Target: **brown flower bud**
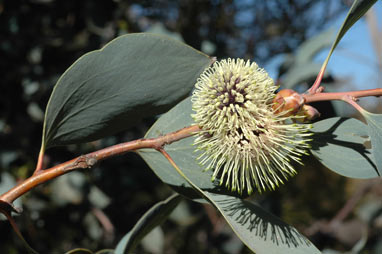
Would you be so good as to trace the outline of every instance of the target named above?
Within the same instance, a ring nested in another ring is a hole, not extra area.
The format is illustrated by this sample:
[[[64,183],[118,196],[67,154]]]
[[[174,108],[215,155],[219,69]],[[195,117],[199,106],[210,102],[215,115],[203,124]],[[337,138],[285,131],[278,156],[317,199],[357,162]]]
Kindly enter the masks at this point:
[[[280,113],[285,112],[284,116],[289,116],[297,114],[303,105],[304,105],[305,101],[304,97],[299,94],[291,89],[283,89],[277,93],[274,99],[273,98],[273,103],[272,107],[276,114]]]

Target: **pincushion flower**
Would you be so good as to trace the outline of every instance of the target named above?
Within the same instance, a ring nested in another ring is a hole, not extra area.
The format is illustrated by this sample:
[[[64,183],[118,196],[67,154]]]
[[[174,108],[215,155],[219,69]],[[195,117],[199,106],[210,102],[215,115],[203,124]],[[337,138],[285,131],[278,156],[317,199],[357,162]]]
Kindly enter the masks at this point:
[[[290,176],[296,174],[292,161],[300,162],[302,154],[306,154],[309,147],[310,124],[296,124],[291,121],[294,116],[285,111],[279,112],[273,101],[277,87],[265,71],[258,67],[256,63],[239,59],[228,59],[213,63],[212,67],[205,70],[197,81],[192,97],[192,107],[195,112],[192,116],[200,129],[194,143],[201,152],[199,162],[208,170],[213,169],[212,181],[220,177],[220,183],[232,190],[241,193],[246,190],[250,194],[255,188],[260,192],[267,189],[274,189]]]

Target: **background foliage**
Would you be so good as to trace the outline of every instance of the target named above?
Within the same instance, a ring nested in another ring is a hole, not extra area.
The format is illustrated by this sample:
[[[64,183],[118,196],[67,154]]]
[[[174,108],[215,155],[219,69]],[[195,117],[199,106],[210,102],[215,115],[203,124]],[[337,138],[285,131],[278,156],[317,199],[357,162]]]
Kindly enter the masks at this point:
[[[308,57],[298,57],[302,49],[301,44],[314,35],[319,34],[331,19],[348,7],[341,1],[290,1],[244,1],[244,5],[233,1],[112,1],[49,1],[0,1],[0,68],[2,72],[1,93],[0,138],[1,188],[8,189],[19,179],[24,178],[33,172],[41,140],[43,113],[52,89],[58,78],[76,59],[88,51],[98,49],[113,38],[124,33],[147,31],[160,31],[181,39],[195,48],[217,57],[241,57],[255,59],[262,66],[279,53],[294,53],[280,68],[280,78],[292,86],[311,82],[318,70],[312,71],[313,75],[302,75],[301,79],[290,81],[292,71],[312,59]],[[172,192],[170,188],[163,184],[137,155],[130,154],[102,162],[92,170],[71,173],[38,188],[20,200],[25,211],[17,221],[28,241],[42,253],[61,253],[79,246],[94,250],[113,247],[152,205],[167,198]],[[332,173],[311,158],[299,175],[278,190],[254,198],[265,208],[294,226],[310,238],[318,248],[342,251],[350,250],[360,239],[367,239],[365,249],[377,254],[381,247],[381,185],[379,180],[361,181],[350,180]],[[248,253],[247,249],[232,232],[217,212],[210,206],[183,201],[161,228],[156,228],[146,241],[138,247],[137,253]],[[46,161],[50,165],[113,144],[142,137],[155,120],[154,117],[141,120],[129,129],[109,138],[85,144],[54,148],[48,151]],[[1,253],[22,253],[23,248],[7,223],[1,222]],[[325,118],[335,114],[335,109],[329,102],[317,106]],[[346,201],[356,199],[358,194],[364,197],[355,210],[346,211]],[[336,78],[328,75],[324,81],[334,85]]]

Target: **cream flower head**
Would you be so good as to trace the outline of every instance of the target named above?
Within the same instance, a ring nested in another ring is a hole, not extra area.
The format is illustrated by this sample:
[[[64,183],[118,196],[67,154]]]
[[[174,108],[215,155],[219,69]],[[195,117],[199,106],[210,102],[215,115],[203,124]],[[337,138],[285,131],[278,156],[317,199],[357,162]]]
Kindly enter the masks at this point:
[[[311,126],[307,124],[295,124],[290,121],[293,116],[289,116],[284,112],[280,112],[272,108],[276,91],[278,87],[274,85],[273,81],[263,69],[259,68],[256,63],[239,59],[228,59],[216,62],[202,73],[196,84],[192,97],[193,109],[196,113],[192,115],[201,130],[198,134],[194,144],[202,153],[198,159],[202,165],[206,166],[206,170],[213,169],[212,181],[220,177],[220,183],[234,191],[241,193],[246,190],[250,195],[256,187],[259,192],[268,189],[273,189],[296,172],[290,161],[300,162],[300,155],[307,154],[309,130]]]

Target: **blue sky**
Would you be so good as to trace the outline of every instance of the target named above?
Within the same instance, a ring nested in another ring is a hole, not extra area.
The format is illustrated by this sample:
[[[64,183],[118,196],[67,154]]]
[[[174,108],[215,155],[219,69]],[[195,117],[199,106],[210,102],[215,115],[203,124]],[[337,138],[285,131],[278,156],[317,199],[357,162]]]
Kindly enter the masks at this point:
[[[365,18],[361,18],[344,36],[331,57],[327,69],[330,72],[337,78],[342,79],[348,79],[351,81],[345,85],[348,85],[339,89],[344,91],[377,88],[382,88],[382,70],[378,70],[378,61],[374,47],[372,43],[368,27]],[[278,57],[271,61],[268,65],[264,66],[274,79],[277,74],[275,67],[278,66],[282,58]],[[379,30],[380,32],[382,29],[382,1],[378,1],[373,7],[378,20]],[[328,25],[337,32],[346,16],[347,12],[343,12],[332,24]],[[361,100],[360,104],[367,109],[369,108],[373,108],[378,101],[381,102],[381,99],[373,98],[366,100]],[[329,49],[327,49],[319,53],[315,59],[317,63],[322,64],[327,56]],[[382,43],[382,39],[381,37],[380,43]]]
[[[368,27],[365,18],[362,18],[346,33],[334,52],[329,62],[328,69],[330,71],[339,77],[351,77],[353,81],[354,85],[356,85],[358,89],[364,89],[382,87],[381,80],[378,81],[378,70],[377,65],[378,61],[375,50],[372,43]],[[373,7],[378,19],[379,30],[381,31],[382,25],[382,1],[378,1]],[[343,13],[333,25],[337,32],[340,27],[347,13]],[[320,63],[324,61],[328,53],[327,49],[317,56],[317,61]],[[382,43],[382,39],[381,37],[380,43]]]

